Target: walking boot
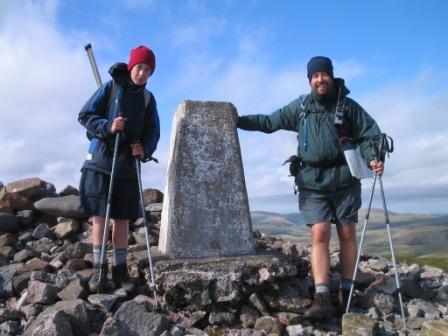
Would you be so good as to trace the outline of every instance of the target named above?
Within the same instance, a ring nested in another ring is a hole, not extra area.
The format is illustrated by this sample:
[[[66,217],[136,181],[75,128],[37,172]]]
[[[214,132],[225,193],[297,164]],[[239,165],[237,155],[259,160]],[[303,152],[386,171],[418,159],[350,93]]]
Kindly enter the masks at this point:
[[[124,264],[114,265],[112,268],[112,278],[117,288],[121,288],[125,289],[126,292],[131,291],[134,289],[135,285],[130,278],[128,274],[127,263],[122,263]]]
[[[108,264],[94,264],[93,269],[93,273],[91,277],[88,282],[88,285],[90,292],[95,293],[97,292],[102,293],[105,291],[106,287],[107,276],[108,268]],[[101,272],[101,282],[100,279],[100,270]]]
[[[335,310],[332,304],[331,305],[330,297],[328,293],[316,293],[314,296],[314,300],[312,306],[304,314],[304,318],[315,321],[329,320],[334,316]]]
[[[337,309],[336,313],[337,317],[341,317],[344,313],[345,314],[347,306],[350,293],[350,289],[339,288],[338,298],[338,302]],[[351,306],[353,305],[353,295],[352,297]]]

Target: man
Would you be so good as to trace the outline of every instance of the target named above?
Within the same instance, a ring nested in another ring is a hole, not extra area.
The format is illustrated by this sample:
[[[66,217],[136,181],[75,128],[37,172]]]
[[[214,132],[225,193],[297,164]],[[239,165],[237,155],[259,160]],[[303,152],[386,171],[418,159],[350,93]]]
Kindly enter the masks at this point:
[[[341,278],[339,298],[341,306],[345,307],[348,299],[354,269],[356,262],[356,230],[357,214],[361,204],[361,194],[360,181],[352,176],[343,155],[343,141],[349,140],[359,145],[366,162],[376,174],[383,174],[383,163],[376,161],[372,148],[372,140],[378,140],[380,130],[375,121],[353,100],[347,97],[349,91],[345,86],[343,79],[333,77],[333,66],[331,60],[326,57],[318,56],[311,59],[307,66],[308,77],[311,88],[311,94],[297,99],[269,115],[250,115],[239,117],[237,127],[242,129],[270,133],[279,130],[298,131],[298,156],[301,161],[295,179],[299,192],[299,210],[306,223],[310,226],[312,239],[311,264],[316,291],[312,307],[305,313],[305,317],[316,320],[331,318],[336,311],[329,300],[330,266],[329,246],[331,229],[331,223],[335,223],[340,242],[340,258]]]
[[[88,284],[90,291],[97,292],[99,282],[102,286],[99,291],[104,291],[108,264],[101,261],[101,252],[114,147],[115,137],[118,132],[122,134],[116,159],[116,172],[112,194],[111,211],[112,225],[112,242],[114,250],[114,264],[112,268],[112,277],[116,286],[131,290],[133,285],[128,276],[126,263],[128,242],[129,221],[139,217],[139,193],[135,162],[135,156],[144,162],[151,157],[156,148],[160,134],[158,113],[154,96],[146,88],[147,82],[155,69],[155,56],[151,49],[143,45],[131,50],[129,64],[117,63],[110,68],[109,72],[113,79],[100,87],[86,103],[79,114],[78,120],[87,130],[87,135],[91,141],[86,160],[83,165],[80,186],[81,205],[86,213],[93,217],[92,239],[94,260],[94,272]]]

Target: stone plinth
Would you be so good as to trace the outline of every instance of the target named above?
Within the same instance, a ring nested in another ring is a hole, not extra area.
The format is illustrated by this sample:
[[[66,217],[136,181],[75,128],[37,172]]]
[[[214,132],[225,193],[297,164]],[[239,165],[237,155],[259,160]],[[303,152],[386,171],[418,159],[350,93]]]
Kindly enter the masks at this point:
[[[252,229],[238,137],[234,119],[236,112],[235,108],[231,103],[185,101],[177,108],[173,123],[166,185],[164,197],[159,243],[159,251],[177,258],[195,258],[249,254],[254,251]]]

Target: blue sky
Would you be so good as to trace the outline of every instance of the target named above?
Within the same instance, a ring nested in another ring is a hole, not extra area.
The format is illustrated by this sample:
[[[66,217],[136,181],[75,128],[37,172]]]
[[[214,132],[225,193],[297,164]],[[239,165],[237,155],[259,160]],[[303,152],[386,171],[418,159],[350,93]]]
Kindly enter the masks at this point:
[[[88,144],[77,118],[79,110],[96,87],[84,49],[85,44],[92,43],[103,81],[108,80],[107,69],[117,61],[127,62],[130,49],[140,44],[151,46],[157,56],[157,68],[147,87],[156,95],[163,133],[156,154],[161,164],[144,166],[144,186],[163,189],[173,113],[181,101],[186,99],[231,101],[241,114],[269,113],[309,91],[305,68],[309,57],[325,54],[333,59],[335,75],[345,78],[352,95],[378,122],[381,128],[395,139],[396,151],[387,162],[387,170],[383,179],[391,210],[407,212],[427,212],[448,213],[448,116],[446,109],[448,102],[448,47],[446,43],[448,2],[442,1],[255,1],[201,1],[115,0],[19,1],[1,0],[0,5],[0,118],[0,180],[4,183],[26,177],[37,176],[54,183],[59,190],[67,184],[78,186],[79,172]],[[295,133],[281,132],[272,135],[239,131],[247,186],[252,210],[294,212],[297,207],[286,168],[280,164],[296,150]],[[365,181],[364,186],[366,199],[371,181]]]

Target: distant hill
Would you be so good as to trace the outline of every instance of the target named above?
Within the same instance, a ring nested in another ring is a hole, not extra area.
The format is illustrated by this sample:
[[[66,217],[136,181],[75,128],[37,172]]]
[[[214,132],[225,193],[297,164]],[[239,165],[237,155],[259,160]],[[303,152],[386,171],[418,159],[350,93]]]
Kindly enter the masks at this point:
[[[411,258],[448,258],[448,216],[413,214],[401,214],[389,212],[390,225],[394,250],[398,259]],[[303,222],[299,213],[283,214],[256,211],[251,213],[254,228],[271,235],[280,237],[286,240],[291,240],[310,244],[310,230]],[[383,210],[372,208],[367,226],[363,250],[368,254],[390,255],[389,244]],[[359,213],[359,222],[357,227],[358,235],[358,243],[362,230],[366,209],[361,209]],[[336,229],[332,229],[332,244],[338,244]]]

